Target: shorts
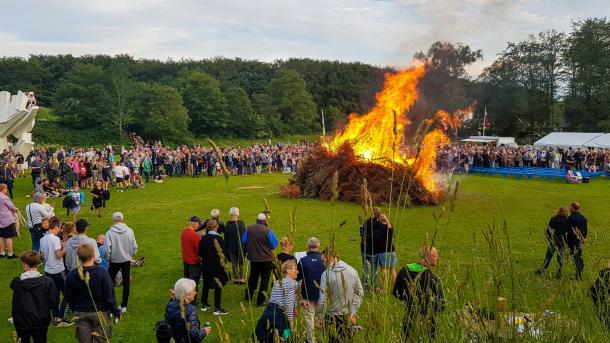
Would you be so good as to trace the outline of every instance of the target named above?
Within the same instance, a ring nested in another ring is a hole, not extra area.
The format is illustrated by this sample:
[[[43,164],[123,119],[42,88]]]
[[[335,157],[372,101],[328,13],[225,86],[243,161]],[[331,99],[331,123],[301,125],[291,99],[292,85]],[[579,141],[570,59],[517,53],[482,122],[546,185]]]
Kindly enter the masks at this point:
[[[80,211],[80,205],[77,206],[72,208],[71,211],[76,214],[78,214]]]
[[[396,266],[398,262],[398,260],[395,252],[389,252],[385,253],[380,253],[375,255],[376,260],[377,264],[378,265],[382,268],[390,268]]]
[[[16,227],[15,223],[13,223],[6,227],[0,228],[0,238],[11,238],[16,236]]]
[[[129,182],[130,176],[131,175],[125,175],[123,179],[123,181],[127,182],[128,180]]]
[[[123,178],[121,177],[116,177],[116,181],[117,183],[121,183],[123,180]]]

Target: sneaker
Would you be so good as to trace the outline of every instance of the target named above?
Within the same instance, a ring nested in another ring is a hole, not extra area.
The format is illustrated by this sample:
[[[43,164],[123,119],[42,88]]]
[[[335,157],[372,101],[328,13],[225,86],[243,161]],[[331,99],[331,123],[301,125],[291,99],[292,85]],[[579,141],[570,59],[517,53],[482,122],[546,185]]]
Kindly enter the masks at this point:
[[[226,310],[221,308],[218,308],[212,313],[217,316],[222,315],[226,315],[228,314],[228,310],[227,312]]]
[[[200,310],[204,312],[207,312],[210,308],[211,306],[208,304],[202,304]]]
[[[72,322],[70,322],[63,320],[62,321],[56,322],[54,324],[55,327],[68,327],[74,325],[74,323]]]
[[[534,271],[535,274],[540,275],[544,274],[545,270],[544,268],[541,268]]]
[[[127,312],[127,307],[119,307],[121,312],[121,314],[123,314]]]
[[[8,256],[5,258],[10,259],[17,259],[18,257],[14,254],[10,255],[6,255]]]
[[[12,325],[14,325],[13,317],[9,317],[8,320],[8,322]]]

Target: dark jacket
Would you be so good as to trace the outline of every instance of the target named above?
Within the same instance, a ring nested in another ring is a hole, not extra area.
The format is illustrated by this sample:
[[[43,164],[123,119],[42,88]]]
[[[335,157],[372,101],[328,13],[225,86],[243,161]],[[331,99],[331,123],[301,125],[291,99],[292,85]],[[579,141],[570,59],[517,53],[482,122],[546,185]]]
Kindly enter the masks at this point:
[[[14,323],[16,329],[44,329],[48,327],[51,321],[51,309],[55,308],[59,303],[59,293],[52,279],[47,276],[40,276],[22,280],[18,277],[14,278],[9,286],[13,290],[12,309],[12,315]]]
[[[257,220],[256,224],[250,225],[242,237],[242,242],[246,247],[247,257],[252,262],[273,262],[275,258],[272,250],[277,247],[278,243],[277,237],[271,229],[263,222]]]
[[[364,221],[360,228],[360,235],[361,239],[360,246],[361,253],[365,252],[370,255],[372,255],[372,246],[373,230],[377,222],[378,224],[378,218],[372,217]]]
[[[297,278],[297,282],[303,280],[303,283],[301,289],[302,298],[306,300],[314,301],[314,302],[318,301],[320,293],[319,291],[319,287],[322,275],[325,270],[325,267],[322,261],[321,256],[318,252],[313,252],[309,251],[305,257],[301,258],[297,266],[299,271]]]
[[[586,238],[588,231],[587,224],[587,220],[584,215],[579,212],[572,212],[568,219],[570,221],[572,228],[568,235],[568,242],[576,243],[581,241],[581,238]]]
[[[235,221],[228,221],[225,228],[226,230],[224,235],[226,246],[227,251],[232,254],[236,254],[238,257],[238,262],[243,262],[243,258],[245,254],[245,251],[242,243],[241,238],[246,230],[246,227],[243,221],[239,220]]]
[[[547,234],[549,241],[558,247],[563,247],[568,239],[568,234],[571,230],[572,226],[569,220],[565,217],[560,215],[556,215],[549,220],[548,227],[552,230],[552,234]]]
[[[204,285],[211,289],[220,288],[228,282],[228,275],[224,267],[227,263],[225,256],[226,256],[225,244],[223,239],[218,233],[209,232],[201,238],[198,250],[198,254],[201,258],[201,270],[204,282]]]
[[[176,343],[199,343],[204,339],[206,335],[205,331],[200,328],[200,323],[197,315],[197,311],[196,307],[190,304],[184,304],[184,319],[181,317],[180,302],[179,300],[170,300],[166,308],[165,319],[172,328],[173,337]],[[187,335],[186,322],[190,323],[190,328],[189,332],[190,340]]]
[[[433,336],[435,329],[435,318],[437,313],[444,310],[445,303],[445,299],[440,278],[430,270],[418,263],[413,263],[401,268],[397,275],[393,291],[393,295],[404,302],[406,311],[405,322],[405,327],[407,331],[411,330],[413,326],[419,323],[426,322],[430,324],[429,329]]]
[[[378,221],[374,226],[373,230],[372,242],[373,248],[372,250],[373,254],[392,252],[396,251],[393,243],[393,228],[389,228],[384,224]]]
[[[83,273],[89,273],[89,288],[98,310],[103,312],[108,311],[116,315],[120,315],[120,310],[116,304],[114,285],[108,272],[100,266],[96,265],[83,268]],[[77,267],[68,273],[65,284],[65,297],[69,304],[71,309],[75,312],[94,312],[96,311],[85,283],[79,276]]]

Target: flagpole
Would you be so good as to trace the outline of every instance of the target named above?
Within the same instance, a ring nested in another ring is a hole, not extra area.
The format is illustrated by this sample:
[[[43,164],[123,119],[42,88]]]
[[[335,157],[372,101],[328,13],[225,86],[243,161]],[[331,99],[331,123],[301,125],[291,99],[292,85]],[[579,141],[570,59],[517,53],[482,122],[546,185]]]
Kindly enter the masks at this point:
[[[483,132],[482,136],[485,136],[485,129],[487,125],[487,116],[486,105],[484,111],[483,129],[482,133]]]
[[[321,109],[321,115],[323,135],[324,136],[326,135],[325,122],[324,113],[324,109]]]

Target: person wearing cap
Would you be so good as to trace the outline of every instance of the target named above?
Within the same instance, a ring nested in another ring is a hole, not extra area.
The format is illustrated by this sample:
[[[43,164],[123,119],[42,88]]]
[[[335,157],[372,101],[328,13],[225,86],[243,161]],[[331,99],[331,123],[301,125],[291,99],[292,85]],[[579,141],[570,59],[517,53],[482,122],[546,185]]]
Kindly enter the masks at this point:
[[[121,212],[115,212],[112,217],[114,223],[106,233],[105,238],[105,242],[107,246],[106,254],[110,262],[108,273],[113,281],[120,270],[123,278],[123,288],[121,306],[121,312],[126,313],[130,290],[130,275],[131,261],[137,252],[138,247],[133,230],[123,223],[124,217]]]
[[[248,226],[242,237],[242,242],[246,248],[247,257],[251,263],[250,274],[248,280],[248,288],[246,291],[246,300],[249,302],[257,286],[260,277],[260,285],[257,297],[257,306],[263,306],[265,301],[265,294],[268,290],[269,279],[274,267],[274,255],[273,251],[278,245],[278,239],[274,232],[268,226],[268,217],[263,213],[259,213],[257,217],[256,223]]]
[[[183,277],[193,280],[196,285],[196,291],[198,286],[201,274],[200,264],[202,260],[198,254],[198,249],[201,238],[196,232],[200,225],[201,219],[197,216],[192,216],[189,220],[187,227],[182,230],[180,235],[181,245],[181,252],[183,263]],[[196,292],[192,304],[196,306]]]
[[[64,256],[66,268],[69,272],[77,267],[77,250],[80,245],[86,244],[90,245],[95,248],[94,257],[95,263],[99,264],[101,261],[97,247],[97,243],[94,239],[87,236],[87,231],[89,224],[86,219],[80,219],[75,223],[77,234],[69,238],[66,243],[66,247],[65,256]]]

